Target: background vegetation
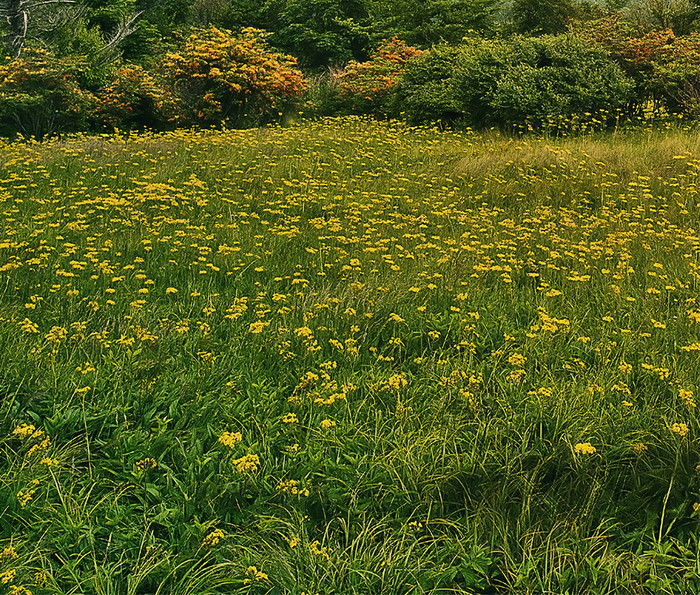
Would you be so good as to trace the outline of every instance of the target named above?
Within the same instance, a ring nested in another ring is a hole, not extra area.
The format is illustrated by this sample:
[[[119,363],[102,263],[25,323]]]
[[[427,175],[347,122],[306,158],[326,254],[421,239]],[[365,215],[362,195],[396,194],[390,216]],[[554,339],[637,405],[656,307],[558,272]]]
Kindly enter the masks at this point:
[[[38,0],[2,0],[0,6],[6,53],[0,64],[0,134],[34,136],[80,130],[95,132],[147,128],[162,130],[181,126],[246,127],[307,116],[362,114],[427,122],[508,129],[546,128],[560,133],[563,121],[609,126],[640,117],[645,109],[695,118],[700,111],[700,63],[699,8],[690,0],[610,0],[606,2],[512,0],[432,0],[421,2],[358,0],[269,0],[260,3],[243,0],[162,0],[155,3],[136,0],[95,0],[46,4]]]

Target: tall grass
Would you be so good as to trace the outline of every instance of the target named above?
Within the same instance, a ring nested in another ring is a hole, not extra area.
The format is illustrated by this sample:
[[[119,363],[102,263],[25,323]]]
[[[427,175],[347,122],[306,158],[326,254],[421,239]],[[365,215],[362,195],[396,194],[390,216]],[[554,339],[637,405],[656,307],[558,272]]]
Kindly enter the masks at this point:
[[[259,130],[80,137],[1,146],[0,317],[0,582],[12,593],[60,593],[686,593],[700,590],[697,536],[700,494],[697,406],[700,340],[698,200],[699,142],[692,129],[657,130],[643,127],[623,133],[560,139],[446,132],[348,117]]]

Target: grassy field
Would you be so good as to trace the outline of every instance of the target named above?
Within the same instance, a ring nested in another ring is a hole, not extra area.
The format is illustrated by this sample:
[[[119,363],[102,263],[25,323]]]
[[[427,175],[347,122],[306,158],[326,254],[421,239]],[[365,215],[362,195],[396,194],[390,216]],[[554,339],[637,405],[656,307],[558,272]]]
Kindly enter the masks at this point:
[[[700,187],[700,137],[693,129],[637,130],[561,140],[418,129],[360,119],[342,119],[260,130],[93,137],[0,144],[0,594],[315,594],[502,593],[700,593],[700,456],[696,400],[700,386]]]

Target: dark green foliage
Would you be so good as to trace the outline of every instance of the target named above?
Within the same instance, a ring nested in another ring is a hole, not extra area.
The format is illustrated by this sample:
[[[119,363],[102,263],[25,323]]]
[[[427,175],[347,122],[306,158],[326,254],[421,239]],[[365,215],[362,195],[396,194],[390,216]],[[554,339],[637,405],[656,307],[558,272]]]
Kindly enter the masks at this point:
[[[447,46],[437,46],[427,54],[410,62],[398,87],[395,99],[395,110],[401,113],[405,113],[409,120],[416,122],[427,121],[436,119],[453,121],[464,115],[462,107],[457,101],[454,90],[453,77],[454,65],[460,60],[464,49]]]
[[[568,23],[580,15],[580,7],[572,0],[514,0],[511,10],[513,23],[518,32],[532,34],[554,34],[563,33],[567,28]]]
[[[410,44],[427,47],[438,42],[460,43],[464,36],[468,35],[474,30],[483,33],[492,33],[496,28],[496,13],[500,3],[496,0],[428,0],[421,2],[414,2],[410,0],[397,0],[393,2],[385,2],[374,0],[368,2],[377,34],[381,37],[397,36]]]
[[[58,58],[51,53],[43,50],[25,50],[22,57],[0,67],[0,135],[11,136],[18,133],[39,138],[47,134],[58,132],[85,130],[88,125],[90,112],[96,100],[89,92],[82,89],[79,83],[79,73],[85,64],[66,58]]]
[[[481,126],[487,125],[506,126],[528,124],[539,126],[556,119],[564,119],[576,114],[622,108],[630,97],[631,84],[619,68],[607,56],[603,50],[590,48],[578,39],[569,35],[539,38],[516,38],[504,41],[475,40],[457,48],[436,48],[428,55],[409,63],[397,95],[397,107],[415,121],[433,119],[454,120],[461,117],[472,125]]]
[[[344,63],[354,58],[363,58],[370,38],[361,26],[367,24],[368,15],[361,0],[269,0],[265,6],[266,28],[273,31],[270,43],[298,58],[302,66],[314,69],[330,65]]]

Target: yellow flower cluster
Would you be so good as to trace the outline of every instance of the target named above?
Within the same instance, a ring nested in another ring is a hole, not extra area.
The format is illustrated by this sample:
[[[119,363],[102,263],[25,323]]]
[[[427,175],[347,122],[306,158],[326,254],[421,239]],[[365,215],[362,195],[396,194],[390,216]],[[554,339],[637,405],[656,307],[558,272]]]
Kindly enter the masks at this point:
[[[28,424],[22,424],[13,429],[12,435],[17,437],[21,439],[25,439],[34,435],[37,431],[34,425]]]
[[[267,574],[260,570],[255,566],[249,566],[246,571],[246,577],[244,580],[244,584],[249,584],[256,581],[265,581],[269,579]]]
[[[286,494],[304,496],[309,496],[310,492],[307,488],[300,488],[296,480],[286,480],[280,482],[277,487],[277,490],[282,492]]]
[[[135,461],[136,468],[140,471],[146,471],[157,467],[157,462],[152,458],[148,457],[143,459]]]
[[[248,454],[240,458],[233,460],[232,463],[239,473],[245,474],[257,472],[260,462],[258,455],[252,454]]]
[[[0,562],[13,561],[19,557],[17,553],[12,545],[8,545],[0,551]]]
[[[33,479],[31,482],[32,487],[27,488],[20,490],[17,494],[17,499],[19,503],[22,508],[26,507],[33,499],[34,494],[37,492],[40,481],[37,479]]]
[[[232,449],[236,445],[242,441],[242,434],[239,432],[231,433],[233,432],[224,432],[219,436],[218,441],[225,446]]]
[[[224,532],[220,529],[215,529],[205,536],[202,542],[202,546],[207,547],[212,547],[218,544],[225,536]]]
[[[389,390],[397,391],[407,386],[408,381],[405,373],[401,373],[390,376],[386,382],[386,389]]]
[[[685,405],[686,407],[691,408],[695,408],[696,404],[694,398],[693,392],[689,390],[685,389],[679,389],[679,397]]]
[[[595,454],[597,451],[595,447],[591,445],[591,443],[588,442],[584,443],[577,443],[574,447],[574,452],[578,454],[588,455],[591,454]]]
[[[671,426],[670,430],[674,433],[684,438],[689,432],[689,428],[686,423],[675,423]]]

